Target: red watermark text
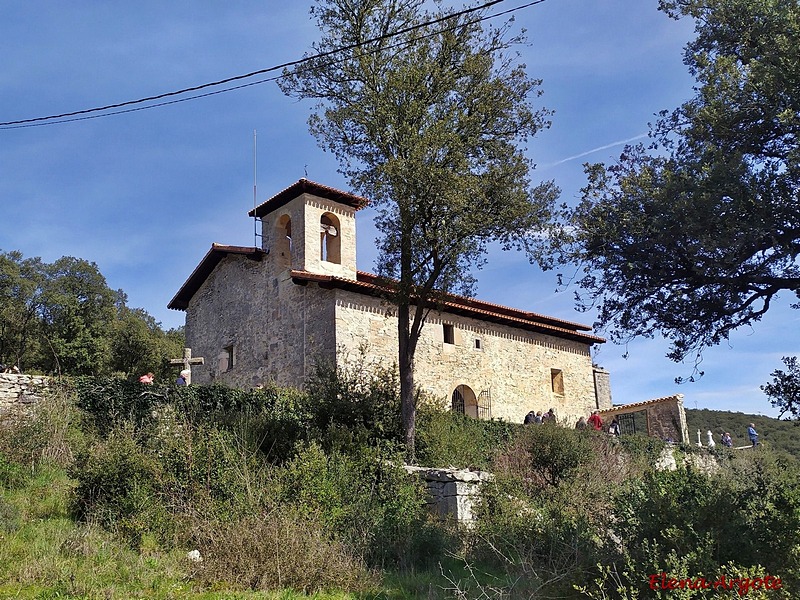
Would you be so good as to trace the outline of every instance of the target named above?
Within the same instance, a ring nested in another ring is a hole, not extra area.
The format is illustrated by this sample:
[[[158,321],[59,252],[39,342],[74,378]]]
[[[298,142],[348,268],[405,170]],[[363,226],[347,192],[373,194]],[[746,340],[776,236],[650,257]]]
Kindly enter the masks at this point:
[[[732,578],[725,575],[721,575],[713,580],[702,577],[692,578],[675,578],[663,572],[649,576],[649,587],[653,590],[706,589],[723,590],[734,590],[741,596],[745,596],[750,590],[777,590],[782,588],[781,578],[768,575],[752,578]]]

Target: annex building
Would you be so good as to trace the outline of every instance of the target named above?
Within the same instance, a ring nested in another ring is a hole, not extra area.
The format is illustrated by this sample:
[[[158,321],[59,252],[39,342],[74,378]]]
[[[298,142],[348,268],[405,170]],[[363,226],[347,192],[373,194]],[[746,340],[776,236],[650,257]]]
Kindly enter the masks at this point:
[[[319,359],[340,362],[356,357],[363,346],[370,358],[388,365],[397,363],[397,317],[395,308],[383,299],[386,289],[380,277],[356,269],[356,211],[368,204],[365,199],[302,178],[248,213],[262,223],[262,247],[248,247],[214,244],[167,306],[186,311],[186,343],[194,355],[205,357],[205,364],[192,368],[194,383],[218,382],[237,387],[253,387],[271,382],[281,385],[302,387]],[[555,318],[459,296],[449,296],[427,319],[415,354],[415,384],[447,406],[476,418],[499,418],[520,423],[528,411],[555,409],[558,417],[571,418],[612,407],[608,372],[592,365],[590,347],[606,340],[592,334],[590,327]]]

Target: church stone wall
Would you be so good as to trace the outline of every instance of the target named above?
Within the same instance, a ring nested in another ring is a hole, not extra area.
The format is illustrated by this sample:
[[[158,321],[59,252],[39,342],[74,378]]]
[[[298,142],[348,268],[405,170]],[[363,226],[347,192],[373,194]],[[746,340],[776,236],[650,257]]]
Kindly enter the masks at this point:
[[[600,410],[609,409],[612,407],[612,401],[610,379],[610,373],[606,370],[595,365],[593,369],[594,373],[595,396],[597,401],[597,406]]]
[[[397,329],[395,308],[375,298],[339,289],[324,289],[315,283],[300,286],[292,281],[288,270],[275,273],[267,261],[257,262],[240,255],[229,255],[220,262],[192,299],[187,310],[187,345],[195,356],[203,356],[205,364],[192,367],[193,383],[204,384],[215,382],[245,388],[273,382],[285,386],[303,387],[318,360],[353,357],[367,344],[368,355],[385,364],[397,363]],[[446,313],[430,314],[417,347],[415,362],[415,382],[444,407],[449,407],[454,389],[465,385],[477,396],[486,391],[491,395],[491,417],[520,422],[528,411],[555,409],[558,416],[569,423],[596,407],[595,376],[587,344]],[[445,340],[445,325],[452,328],[452,344]],[[235,362],[231,369],[228,362],[231,351]]]
[[[300,387],[320,356],[334,357],[335,337],[332,330],[333,307],[331,292],[293,283],[287,269],[275,275],[266,261],[256,262],[239,255],[230,255],[221,261],[191,300],[187,312],[186,340],[194,356],[202,356],[206,363],[192,368],[193,382],[200,384],[217,383],[246,388],[272,382],[282,385]],[[233,355],[233,367],[228,362],[231,351]]]
[[[520,423],[528,411],[554,408],[559,418],[570,424],[581,415],[587,416],[596,406],[594,373],[588,345],[498,324],[493,324],[470,318],[445,313],[430,315],[421,335],[415,358],[415,383],[448,408],[456,386],[467,385],[476,395],[489,390],[491,397],[491,416]],[[397,328],[394,308],[377,299],[337,289],[336,298],[337,351],[346,352],[368,341],[371,355],[385,357],[386,361],[397,362]],[[452,325],[453,344],[445,342],[444,325]],[[563,393],[554,392],[554,376],[563,382]]]

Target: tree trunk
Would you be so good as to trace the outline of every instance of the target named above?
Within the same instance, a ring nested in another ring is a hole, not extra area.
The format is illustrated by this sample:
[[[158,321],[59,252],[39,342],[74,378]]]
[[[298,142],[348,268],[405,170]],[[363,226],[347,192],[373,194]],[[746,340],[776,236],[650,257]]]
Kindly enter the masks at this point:
[[[398,305],[398,327],[399,349],[398,361],[400,381],[401,405],[401,414],[405,438],[407,460],[412,463],[415,459],[415,424],[416,410],[414,392],[414,371],[413,367],[414,347],[411,337],[409,317],[409,304],[405,302]]]

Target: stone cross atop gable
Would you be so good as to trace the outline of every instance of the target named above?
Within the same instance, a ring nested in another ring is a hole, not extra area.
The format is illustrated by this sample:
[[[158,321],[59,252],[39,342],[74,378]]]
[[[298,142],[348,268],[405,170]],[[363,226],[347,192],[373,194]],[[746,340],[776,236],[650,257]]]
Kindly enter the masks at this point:
[[[204,364],[204,357],[192,357],[191,348],[184,348],[183,358],[173,359],[170,360],[170,364],[178,364],[183,365],[183,370],[188,371],[188,374],[186,378],[186,383],[188,386],[191,382],[191,365],[196,364]]]

